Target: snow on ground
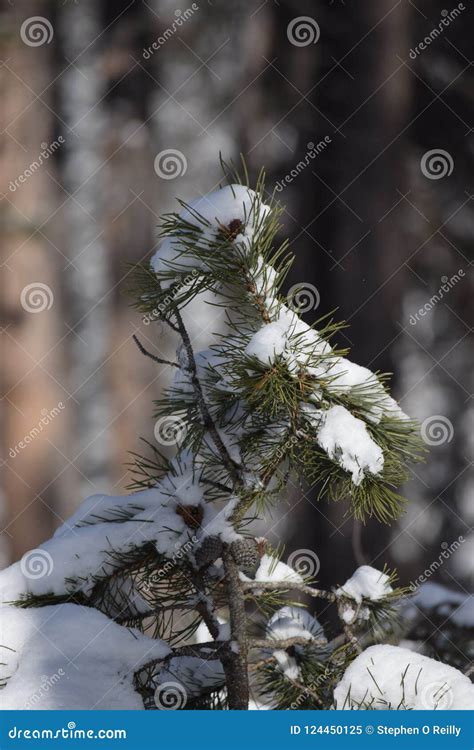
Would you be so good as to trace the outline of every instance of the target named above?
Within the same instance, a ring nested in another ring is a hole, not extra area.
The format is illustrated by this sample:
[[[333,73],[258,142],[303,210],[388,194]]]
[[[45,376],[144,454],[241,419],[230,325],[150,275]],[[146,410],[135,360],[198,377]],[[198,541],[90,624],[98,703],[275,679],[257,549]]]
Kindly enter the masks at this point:
[[[129,630],[117,624],[96,610],[71,604],[22,609],[6,606],[0,607],[0,637],[2,645],[2,661],[7,663],[2,668],[2,677],[8,677],[7,684],[0,692],[0,706],[2,710],[102,709],[143,710],[143,703],[132,682],[134,673],[149,660],[165,658],[171,651],[162,641],[148,638],[136,630]]]
[[[419,587],[414,596],[407,600],[404,607],[404,616],[408,618],[415,617],[418,610],[428,613],[435,611],[444,617],[449,618],[450,622],[460,627],[469,628],[474,628],[474,595],[452,590],[441,584],[433,582],[426,582]]]
[[[265,703],[260,700],[256,698],[252,697],[249,701],[248,710],[252,711],[257,710],[271,710],[275,707],[269,702]]]
[[[204,622],[201,622],[195,632],[193,638],[193,643],[200,644],[210,642],[214,640]],[[220,632],[228,634],[223,638],[218,640],[225,640],[229,638],[230,632],[229,625],[228,621],[219,615],[218,615],[216,619],[220,627]]]
[[[355,710],[369,708],[379,710],[389,709],[396,710],[474,709],[474,686],[468,678],[455,668],[409,650],[391,645],[370,646],[351,663],[334,692],[335,709]]]
[[[451,622],[461,627],[468,628],[473,628],[474,624],[474,595],[470,595],[465,597],[464,601],[453,612],[450,617]]]

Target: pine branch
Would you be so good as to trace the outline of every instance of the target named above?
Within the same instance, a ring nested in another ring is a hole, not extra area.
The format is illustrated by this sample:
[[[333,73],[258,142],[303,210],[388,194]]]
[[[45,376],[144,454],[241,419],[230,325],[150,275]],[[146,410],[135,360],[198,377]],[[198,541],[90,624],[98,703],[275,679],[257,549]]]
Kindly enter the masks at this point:
[[[312,639],[301,637],[291,637],[284,639],[273,639],[269,638],[265,639],[250,639],[248,643],[249,648],[258,649],[285,650],[294,646],[322,646],[327,647],[328,643],[326,638],[321,639],[313,638]]]
[[[147,670],[151,671],[156,667],[162,668],[169,661],[177,657],[190,656],[202,659],[202,662],[220,659],[219,652],[226,645],[224,641],[221,642],[212,641],[200,644],[187,644],[183,646],[173,648],[170,654],[162,658],[153,659],[141,666],[139,671],[143,671]]]
[[[121,613],[120,615],[114,617],[115,622],[119,624],[128,624],[132,620],[135,622],[141,621],[161,615],[167,612],[182,611],[189,611],[190,612],[196,610],[196,604],[176,603],[175,602],[167,606],[162,606],[151,608],[143,612],[138,612],[131,615],[129,613],[125,614]]]
[[[229,474],[233,479],[237,488],[243,485],[241,468],[234,462],[222,440],[215,425],[205,400],[201,384],[198,377],[194,352],[190,338],[177,306],[174,306],[174,314],[177,322],[177,326],[186,351],[191,378],[192,383],[198,403],[204,425],[211,435],[214,443]]]
[[[167,245],[151,264],[137,269],[135,305],[153,320],[158,317],[182,340],[178,361],[165,360],[147,349],[136,335],[132,336],[141,354],[158,364],[178,369],[178,375],[157,404],[159,414],[184,420],[187,434],[179,443],[177,454],[168,460],[153,446],[152,458],[136,457],[134,487],[155,486],[158,502],[153,510],[135,508],[129,517],[120,502],[94,517],[86,513],[84,525],[92,520],[96,525],[135,520],[135,511],[144,510],[149,523],[146,544],[131,548],[126,542],[102,555],[100,568],[92,578],[85,567],[74,580],[66,579],[65,589],[77,593],[31,598],[20,606],[40,606],[68,601],[98,608],[120,624],[167,641],[171,651],[166,658],[149,661],[134,677],[147,708],[153,708],[151,697],[161,670],[173,672],[172,659],[180,659],[179,668],[197,687],[190,692],[187,708],[248,709],[249,673],[258,670],[263,690],[278,708],[328,708],[332,702],[332,688],[351,659],[393,623],[393,601],[403,593],[399,588],[374,601],[363,598],[363,612],[332,592],[312,586],[311,579],[267,581],[246,580],[268,563],[269,545],[249,534],[249,524],[279,498],[291,471],[318,487],[318,498],[350,501],[350,512],[360,520],[370,515],[387,522],[399,513],[403,502],[395,490],[406,475],[406,463],[418,450],[417,428],[400,414],[385,389],[386,377],[375,373],[366,380],[363,370],[342,359],[348,353],[329,346],[329,340],[340,327],[328,315],[309,328],[281,292],[281,283],[291,265],[286,242],[274,249],[280,208],[263,204],[263,172],[254,192],[229,186],[222,202],[225,223],[213,199],[189,206],[181,202],[183,213],[165,215],[161,229]],[[226,331],[210,349],[196,354],[182,316],[184,307],[205,290],[214,292],[213,303],[226,311]],[[317,618],[285,599],[289,592],[337,605],[341,633],[329,643]],[[218,662],[218,682],[201,686],[199,668],[189,667],[190,657],[204,662]],[[262,638],[252,637],[247,602],[265,616],[274,614]],[[200,644],[190,643],[200,624],[205,624],[213,640]],[[228,608],[230,633],[220,624],[217,613]],[[285,651],[297,677],[289,677],[279,651]],[[356,425],[343,433],[345,422],[330,420],[329,410]],[[368,450],[358,450],[354,433]],[[326,425],[330,439],[321,434]]]
[[[318,706],[323,707],[323,701],[319,695],[313,690],[311,686],[302,683],[294,679],[285,674],[285,677],[292,685],[303,693],[303,694],[311,696]]]
[[[336,602],[336,594],[315,588],[306,584],[290,581],[261,582],[259,581],[246,581],[242,583],[244,589],[251,592],[252,590],[271,591],[278,591],[297,590],[312,597],[325,599],[331,602]]]
[[[193,583],[198,593],[198,598],[195,604],[195,609],[201,617],[211,636],[213,638],[217,641],[220,635],[220,626],[213,609],[209,609],[208,604],[210,601],[206,594],[206,587],[201,573],[197,569],[189,568],[189,578]]]
[[[150,352],[142,345],[137,336],[133,333],[132,337],[141,353],[147,357],[160,364],[168,365],[174,367],[179,368],[180,367],[178,363],[163,359],[160,358]]]

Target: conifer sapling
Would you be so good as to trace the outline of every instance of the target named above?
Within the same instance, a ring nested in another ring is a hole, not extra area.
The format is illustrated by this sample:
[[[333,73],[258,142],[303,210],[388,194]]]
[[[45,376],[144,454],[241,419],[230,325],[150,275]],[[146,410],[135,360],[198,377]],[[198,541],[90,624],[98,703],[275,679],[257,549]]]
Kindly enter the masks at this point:
[[[400,515],[404,503],[396,490],[407,476],[407,463],[421,455],[418,429],[386,391],[387,378],[355,364],[330,342],[340,326],[327,316],[311,327],[300,318],[297,305],[280,292],[291,262],[286,243],[276,245],[281,209],[266,194],[262,175],[254,191],[233,177],[228,185],[163,217],[161,246],[150,261],[134,270],[133,303],[151,321],[158,320],[180,339],[175,362],[166,362],[136,340],[141,352],[174,371],[173,382],[156,406],[156,422],[166,434],[163,443],[176,442],[176,454],[170,459],[150,442],[147,456],[135,456],[133,494],[117,497],[94,495],[36,553],[49,564],[44,576],[28,575],[28,555],[0,575],[5,618],[20,610],[26,618],[39,608],[63,619],[74,617],[79,626],[97,616],[98,639],[117,638],[115,629],[136,639],[135,654],[116,667],[123,688],[120,707],[135,707],[138,695],[145,708],[246,708],[263,704],[278,708],[364,707],[364,697],[344,705],[344,671],[364,656],[366,648],[393,636],[396,605],[406,591],[395,587],[395,574],[363,565],[346,583],[334,580],[334,591],[319,590],[310,576],[280,560],[281,552],[253,533],[255,519],[270,521],[275,506],[287,502],[285,492],[289,477],[316,487],[318,500],[344,502],[348,512],[361,521],[372,516],[385,524]],[[225,323],[207,350],[196,352],[182,314],[195,297],[212,306]],[[303,602],[319,599],[333,607],[339,619],[339,633],[331,639]],[[21,678],[21,657],[19,675],[7,675],[5,695],[9,707],[22,707],[13,680]],[[90,707],[86,694],[77,689],[74,708]],[[106,693],[97,707],[111,707]],[[27,632],[17,649],[32,639]],[[71,643],[72,631],[62,636]]]

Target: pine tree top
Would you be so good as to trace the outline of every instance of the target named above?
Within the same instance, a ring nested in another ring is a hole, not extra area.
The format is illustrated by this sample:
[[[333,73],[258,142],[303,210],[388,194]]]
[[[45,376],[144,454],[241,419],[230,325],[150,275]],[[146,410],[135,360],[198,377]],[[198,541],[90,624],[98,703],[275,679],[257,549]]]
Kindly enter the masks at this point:
[[[348,513],[363,521],[372,516],[385,523],[397,517],[404,507],[397,489],[408,475],[408,463],[423,457],[418,428],[387,392],[388,377],[355,364],[332,341],[341,326],[329,315],[309,325],[301,317],[306,301],[301,287],[282,292],[292,259],[286,242],[278,243],[281,208],[266,192],[263,173],[254,190],[231,176],[230,183],[162,218],[162,243],[150,261],[134,268],[132,298],[147,324],[164,323],[179,341],[175,361],[164,360],[135,338],[141,352],[174,374],[173,382],[155,406],[155,443],[147,443],[147,455],[135,454],[132,468],[134,493],[124,496],[93,495],[37,552],[45,573],[31,576],[24,559],[0,575],[2,598],[21,607],[93,607],[119,626],[132,627],[155,645],[156,656],[130,676],[146,707],[157,707],[164,686],[175,680],[188,708],[247,708],[251,691],[278,708],[330,707],[334,689],[349,663],[368,645],[392,637],[397,625],[397,605],[408,592],[396,586],[394,573],[363,566],[345,583],[335,580],[332,592],[316,588],[314,559],[282,562],[282,547],[273,548],[266,538],[255,535],[255,520],[265,525],[277,505],[285,502],[288,480],[315,486],[318,501],[344,501]],[[223,324],[206,349],[196,352],[186,322],[187,307],[196,299],[218,311]],[[320,599],[335,609],[341,627],[332,641],[319,621],[302,607],[302,598]],[[164,454],[173,443],[176,455]]]

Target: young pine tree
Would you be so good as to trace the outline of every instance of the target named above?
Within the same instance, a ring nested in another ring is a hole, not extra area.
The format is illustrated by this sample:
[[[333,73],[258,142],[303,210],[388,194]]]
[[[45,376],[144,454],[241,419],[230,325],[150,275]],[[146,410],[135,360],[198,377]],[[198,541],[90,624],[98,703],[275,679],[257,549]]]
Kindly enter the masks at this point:
[[[394,575],[364,565],[345,583],[335,580],[333,591],[322,591],[298,564],[294,567],[279,560],[281,552],[253,533],[256,518],[270,526],[272,516],[290,512],[284,491],[290,477],[318,488],[318,501],[343,501],[348,512],[361,521],[372,516],[385,523],[399,516],[404,502],[395,490],[407,477],[406,463],[420,455],[418,430],[386,391],[386,378],[355,364],[329,342],[339,326],[326,317],[309,327],[298,314],[299,293],[283,296],[280,289],[291,262],[286,245],[276,246],[280,208],[266,196],[262,177],[254,190],[236,181],[164,217],[161,230],[163,242],[150,263],[135,269],[134,302],[150,323],[163,322],[180,339],[175,362],[166,362],[135,342],[161,368],[173,368],[173,383],[156,407],[156,436],[161,443],[176,442],[176,453],[171,460],[150,444],[148,456],[136,456],[134,494],[119,497],[93,496],[47,542],[0,575],[6,637],[2,639],[12,655],[4,669],[4,707],[21,707],[28,679],[34,708],[246,708],[263,704],[277,708],[361,707],[366,699],[345,701],[343,675],[377,643],[394,637],[395,608],[404,591],[394,587]],[[188,303],[200,296],[220,320],[220,332],[205,351],[195,351],[183,314]],[[340,625],[331,641],[310,610],[317,598],[334,609]],[[34,701],[38,674],[59,673],[61,663],[66,674]],[[31,659],[21,658],[27,647]]]

